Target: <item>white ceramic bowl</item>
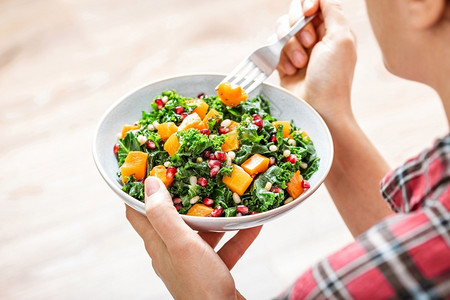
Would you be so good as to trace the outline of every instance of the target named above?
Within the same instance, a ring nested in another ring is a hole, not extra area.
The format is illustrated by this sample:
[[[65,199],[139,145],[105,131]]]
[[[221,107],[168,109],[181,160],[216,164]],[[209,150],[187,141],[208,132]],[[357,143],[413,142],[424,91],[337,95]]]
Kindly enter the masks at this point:
[[[322,183],[327,175],[331,166],[333,155],[333,145],[330,133],[325,123],[318,113],[308,104],[282,88],[268,84],[263,84],[248,97],[261,94],[271,103],[271,115],[280,120],[294,120],[295,125],[306,131],[313,141],[320,161],[319,169],[309,180],[311,188],[289,204],[280,207],[263,213],[238,217],[222,218],[212,218],[181,215],[184,220],[191,228],[201,231],[229,231],[253,227],[263,224],[272,219],[281,216],[302,202],[314,193]],[[112,149],[117,140],[117,136],[124,124],[132,124],[142,117],[142,110],[149,111],[152,100],[164,90],[176,90],[180,95],[195,97],[201,93],[212,95],[216,93],[215,88],[225,75],[188,75],[166,79],[146,85],[132,92],[121,99],[106,112],[99,123],[94,139],[93,150],[94,160],[99,171],[106,182],[122,199],[126,204],[145,215],[145,204],[130,196],[121,190],[122,186],[116,175],[119,170],[116,158]]]

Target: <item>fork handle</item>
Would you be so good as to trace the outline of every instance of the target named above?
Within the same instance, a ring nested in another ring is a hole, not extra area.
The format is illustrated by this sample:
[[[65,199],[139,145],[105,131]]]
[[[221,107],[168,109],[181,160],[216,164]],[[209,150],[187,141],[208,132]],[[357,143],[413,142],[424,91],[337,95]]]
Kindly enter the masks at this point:
[[[278,43],[280,43],[283,47],[287,42],[289,40],[302,29],[316,16],[316,14],[312,14],[314,15],[308,17],[304,17],[304,16],[291,27],[288,33],[281,38],[279,39]]]

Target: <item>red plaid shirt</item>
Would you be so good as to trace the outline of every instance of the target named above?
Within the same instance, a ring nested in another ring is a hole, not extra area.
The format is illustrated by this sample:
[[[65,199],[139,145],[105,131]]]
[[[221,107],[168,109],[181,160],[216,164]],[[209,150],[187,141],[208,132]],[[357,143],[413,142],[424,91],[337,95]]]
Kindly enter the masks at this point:
[[[433,148],[425,151],[418,156],[408,161],[404,165],[388,174],[381,182],[381,192],[383,196],[397,214],[387,218],[360,236],[351,244],[320,262],[307,271],[284,293],[278,299],[434,299],[450,299],[450,134],[436,142]]]

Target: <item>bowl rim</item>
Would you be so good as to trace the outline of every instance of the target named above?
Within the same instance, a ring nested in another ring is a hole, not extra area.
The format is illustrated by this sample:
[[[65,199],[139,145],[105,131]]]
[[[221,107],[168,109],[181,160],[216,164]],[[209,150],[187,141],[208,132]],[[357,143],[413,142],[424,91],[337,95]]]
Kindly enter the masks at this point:
[[[317,111],[305,100],[297,96],[288,90],[278,85],[272,83],[264,82],[261,85],[280,90],[306,105],[315,116],[325,131],[329,145],[328,149],[330,156],[329,165],[323,166],[324,170],[323,176],[318,180],[317,184],[301,195],[289,203],[280,206],[274,209],[252,215],[248,215],[237,217],[209,218],[196,216],[191,216],[180,214],[185,222],[190,223],[189,221],[200,220],[207,226],[210,224],[218,225],[222,225],[241,219],[249,222],[256,221],[272,215],[277,215],[287,210],[292,206],[296,206],[305,200],[319,188],[327,177],[332,165],[334,156],[334,149],[333,140],[329,129],[326,123]],[[102,177],[114,192],[129,206],[142,214],[145,214],[145,203],[134,198],[124,192],[110,180],[105,169],[100,163],[99,153],[97,150],[97,143],[99,130],[110,113],[118,106],[129,97],[135,93],[149,86],[161,83],[165,81],[173,80],[186,77],[209,76],[226,76],[226,74],[216,73],[190,73],[188,74],[180,74],[172,76],[167,76],[161,79],[141,85],[125,94],[108,107],[101,117],[95,129],[93,143],[91,148],[95,165]]]

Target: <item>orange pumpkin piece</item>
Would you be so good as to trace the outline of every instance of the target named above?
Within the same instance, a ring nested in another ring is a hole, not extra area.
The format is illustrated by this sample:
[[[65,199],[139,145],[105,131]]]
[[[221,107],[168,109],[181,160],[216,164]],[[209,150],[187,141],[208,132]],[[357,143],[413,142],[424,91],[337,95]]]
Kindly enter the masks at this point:
[[[291,132],[291,126],[289,122],[287,121],[278,121],[271,123],[277,128],[277,130],[279,125],[283,125],[283,137],[285,138],[289,137],[289,136]]]
[[[259,154],[255,154],[252,156],[244,162],[241,166],[249,175],[252,175],[265,172],[268,168],[269,164],[269,158],[266,157]]]
[[[226,82],[222,83],[218,86],[217,91],[219,97],[224,104],[228,106],[234,107],[238,105],[242,102],[246,100],[248,96],[244,89],[243,90],[241,86],[232,86],[230,82]]]
[[[303,178],[302,177],[299,170],[293,175],[293,176],[287,184],[287,190],[291,197],[295,199],[301,195],[304,191],[304,189],[302,185]]]
[[[224,142],[221,147],[223,151],[227,152],[235,150],[237,150],[239,147],[238,133],[237,130],[234,130],[226,134],[226,138],[225,138]]]
[[[188,210],[187,215],[194,216],[198,216],[205,217],[211,214],[214,209],[210,207],[203,204],[195,204]]]
[[[138,124],[136,125],[124,125],[122,129],[122,131],[121,138],[125,138],[128,132],[128,131],[135,130],[140,128],[140,125]]]
[[[308,137],[308,134],[304,131],[303,130],[301,134],[302,136],[303,137]]]
[[[133,175],[137,181],[138,180],[145,178],[147,169],[147,162],[148,154],[140,151],[130,151],[125,159],[124,163],[120,168],[123,184],[127,181],[126,177]]]
[[[240,195],[243,195],[252,182],[253,178],[242,168],[234,163],[233,168],[233,170],[230,177],[224,175],[223,179],[223,183],[230,188],[231,191],[235,192]]]
[[[193,104],[197,106],[193,111],[195,113],[197,113],[200,118],[203,119],[206,115],[209,108],[209,106],[204,100],[200,99],[190,99],[192,100],[188,100],[185,102],[189,105],[193,105]]]
[[[182,131],[187,130],[191,128],[199,129],[199,130],[207,128],[205,124],[204,124],[202,120],[197,113],[194,112],[186,117],[182,122],[178,128],[178,131]]]
[[[213,109],[211,109],[206,115],[203,119],[203,121],[206,125],[210,120],[216,120],[217,123],[222,117],[222,116],[217,110]]]
[[[171,157],[177,152],[180,146],[176,133],[173,133],[167,140],[164,145],[164,150],[168,152]]]
[[[240,126],[240,123],[232,120],[229,121],[231,122],[230,125],[228,127],[231,131],[236,129],[236,128]]]
[[[158,178],[164,183],[167,188],[170,187],[174,179],[172,178],[168,178],[166,175],[166,173],[167,169],[162,165],[158,165],[153,168],[150,173],[150,176],[154,176]]]
[[[178,128],[174,122],[166,122],[168,123],[163,123],[159,124],[157,129],[160,136],[162,140],[166,140],[174,133],[178,131]]]

